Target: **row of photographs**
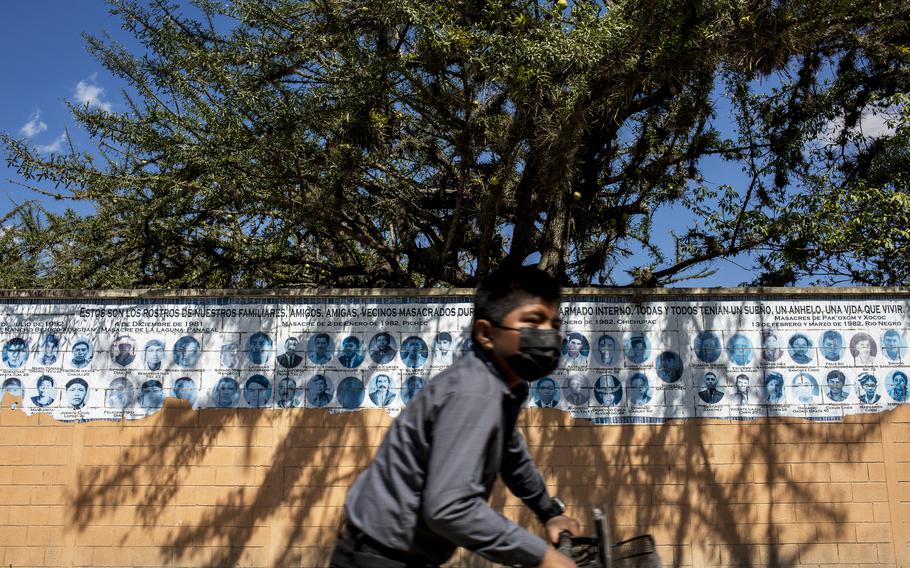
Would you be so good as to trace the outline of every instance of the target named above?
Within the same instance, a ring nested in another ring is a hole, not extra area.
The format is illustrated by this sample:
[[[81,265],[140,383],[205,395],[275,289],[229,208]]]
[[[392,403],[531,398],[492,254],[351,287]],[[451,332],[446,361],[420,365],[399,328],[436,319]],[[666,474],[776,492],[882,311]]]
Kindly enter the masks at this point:
[[[10,377],[3,381],[3,390],[13,396],[22,398],[25,406],[36,411],[59,409],[89,412],[94,409],[151,413],[161,408],[166,396],[187,400],[192,407],[253,408],[279,407],[401,408],[424,388],[430,378],[416,374],[387,372],[355,373],[290,373],[274,378],[261,374],[208,378],[202,372],[190,375],[170,374],[162,378],[144,378],[124,375],[102,380],[44,374],[31,378]],[[759,406],[766,405],[870,405],[908,402],[908,371],[897,369],[882,373],[833,371],[812,372],[759,371],[751,373],[725,373],[722,368],[694,372],[682,385],[667,385],[648,372],[640,371],[623,374],[568,372],[546,377],[534,382],[527,403],[530,407],[576,409],[590,407],[624,407],[700,405]]]
[[[340,334],[320,333],[291,335],[280,339],[281,349],[276,349],[272,335],[261,331],[248,334],[183,335],[177,338],[120,336],[95,340],[88,337],[47,333],[35,338],[19,335],[6,338],[3,343],[2,362],[6,369],[36,368],[57,369],[143,369],[153,371],[173,369],[238,369],[357,368],[384,365],[397,365],[409,369],[447,366],[471,347],[471,340],[460,332],[440,332],[425,336],[406,333]],[[772,330],[749,332],[702,331],[695,333],[686,350],[678,348],[680,332],[568,332],[563,339],[562,368],[616,368],[658,364],[667,352],[680,352],[696,363],[707,365],[725,364],[739,367],[826,364],[841,366],[875,367],[910,361],[905,330],[885,329],[876,337],[864,330],[846,331],[828,330],[781,332]]]

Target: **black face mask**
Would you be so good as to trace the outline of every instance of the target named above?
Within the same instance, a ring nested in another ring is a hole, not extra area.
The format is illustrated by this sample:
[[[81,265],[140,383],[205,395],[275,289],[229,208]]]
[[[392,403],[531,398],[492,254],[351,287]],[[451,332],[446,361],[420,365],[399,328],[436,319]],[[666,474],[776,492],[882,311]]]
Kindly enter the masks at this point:
[[[509,366],[519,377],[529,381],[534,381],[544,377],[552,372],[558,365],[562,349],[562,342],[560,332],[554,329],[516,328],[494,324],[494,326],[507,330],[520,331],[519,350],[505,359]]]

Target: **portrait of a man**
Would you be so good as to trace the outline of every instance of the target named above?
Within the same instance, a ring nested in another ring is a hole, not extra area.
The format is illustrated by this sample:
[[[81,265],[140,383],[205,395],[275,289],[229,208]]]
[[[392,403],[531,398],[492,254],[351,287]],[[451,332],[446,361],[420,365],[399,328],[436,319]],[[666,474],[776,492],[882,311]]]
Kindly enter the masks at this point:
[[[245,400],[248,406],[255,408],[262,408],[268,406],[271,399],[272,391],[270,381],[264,375],[256,374],[249,377],[244,385],[243,394]]]
[[[549,377],[544,377],[535,382],[533,387],[535,392],[534,403],[537,407],[544,408],[557,408],[559,401],[557,381]]]
[[[273,347],[272,339],[265,332],[256,332],[251,335],[247,342],[247,347],[248,359],[252,365],[266,365],[270,358]]]
[[[192,336],[183,336],[175,342],[173,350],[173,359],[175,364],[184,368],[190,368],[195,367],[201,354],[201,347],[199,341]]]
[[[628,361],[634,364],[640,364],[647,360],[650,355],[650,343],[647,337],[641,333],[633,333],[625,340],[624,345],[625,354]]]
[[[784,402],[785,398],[784,383],[785,383],[783,375],[777,372],[769,372],[765,378],[765,390],[768,403],[775,404],[779,404]]]
[[[442,366],[448,366],[452,364],[454,359],[454,348],[452,335],[448,332],[441,332],[436,335],[433,344],[433,365]]]
[[[751,404],[750,393],[750,379],[748,375],[744,374],[738,374],[734,379],[734,391],[731,397],[731,404],[741,406]]]
[[[154,339],[147,342],[144,348],[144,360],[146,368],[152,371],[156,371],[161,370],[164,359],[165,347],[163,342],[156,339]]]
[[[338,385],[337,390],[337,397],[339,405],[343,408],[348,409],[353,409],[360,408],[364,401],[365,397],[365,389],[362,381],[358,377],[348,376],[343,379]]]
[[[599,363],[605,366],[615,364],[616,356],[616,341],[611,335],[604,334],[599,337],[597,342],[598,358]]]
[[[231,377],[222,377],[216,384],[212,391],[212,399],[216,406],[222,408],[229,408],[235,406],[239,399],[239,392],[240,388],[237,380]]]
[[[25,394],[24,386],[21,379],[15,377],[11,377],[4,380],[2,386],[2,390],[13,396],[24,398]]]
[[[781,349],[779,337],[775,331],[771,330],[766,330],[761,333],[762,351],[762,359],[767,362],[773,362],[779,360],[783,353],[783,349]]]
[[[889,329],[884,332],[881,339],[882,352],[889,361],[897,362],[901,360],[902,352],[905,348],[903,336],[897,329]]]
[[[89,389],[87,382],[81,378],[74,378],[65,383],[65,392],[67,403],[73,410],[80,410],[85,407],[87,401]]]
[[[722,351],[720,339],[716,333],[708,331],[702,331],[697,334],[694,342],[694,346],[696,357],[701,361],[705,363],[714,363],[720,356]]]
[[[404,387],[402,391],[402,399],[405,404],[409,403],[413,397],[417,395],[426,385],[426,381],[422,377],[415,375],[408,376],[404,382]]]
[[[718,404],[723,398],[725,393],[720,387],[718,377],[716,373],[712,371],[709,371],[704,374],[702,382],[703,388],[697,393],[700,399],[706,403],[711,404]]]
[[[37,395],[31,398],[32,404],[38,407],[49,407],[56,399],[56,390],[54,378],[49,375],[41,375],[37,380],[36,385]]]
[[[320,366],[328,364],[332,357],[333,351],[333,347],[331,337],[326,333],[317,333],[310,337],[308,343],[308,357],[313,364]]]
[[[631,375],[628,381],[627,389],[628,395],[628,401],[630,405],[637,406],[648,404],[653,398],[651,393],[650,382],[648,378],[644,373],[636,372]]]
[[[877,380],[875,376],[870,373],[863,373],[858,377],[859,393],[859,401],[863,404],[874,404],[880,401],[881,396],[877,391]]]
[[[590,398],[590,388],[587,377],[580,373],[572,373],[565,379],[564,386],[564,399],[569,405],[576,406],[586,406]]]
[[[91,361],[92,357],[92,347],[90,341],[84,338],[79,338],[73,343],[71,355],[71,364],[73,368],[81,369],[87,367]]]
[[[590,350],[587,338],[583,334],[576,332],[570,332],[563,340],[562,344],[563,366],[581,366],[586,365]]]
[[[428,357],[428,348],[424,340],[417,336],[409,336],[402,341],[400,355],[402,363],[405,367],[412,368],[417,368],[422,366],[426,361]]]
[[[813,360],[812,345],[810,339],[804,334],[798,333],[791,336],[788,342],[788,351],[791,358],[795,363],[802,365],[808,364]]]
[[[834,330],[827,330],[822,335],[820,341],[820,354],[827,360],[833,362],[840,361],[844,350],[844,344],[842,335],[838,332]]]
[[[374,405],[380,407],[385,407],[391,405],[395,400],[397,395],[393,391],[392,378],[385,374],[378,374],[372,379],[370,388],[369,397]]]
[[[220,357],[219,357],[222,368],[233,369],[239,368],[241,364],[240,345],[234,341],[229,341],[222,344],[220,348]]]
[[[40,354],[38,358],[38,363],[43,366],[50,366],[55,364],[58,360],[60,338],[57,334],[49,333],[44,335],[40,343]]]
[[[676,352],[670,351],[663,351],[656,359],[656,371],[660,379],[667,383],[675,383],[682,377],[683,371],[683,363],[682,359]]]
[[[148,413],[156,411],[162,407],[164,402],[164,390],[162,382],[156,379],[151,379],[143,382],[140,388],[139,405]]]
[[[132,364],[135,359],[135,341],[131,336],[122,335],[115,338],[112,344],[111,355],[113,362],[120,366],[126,367]]]
[[[194,380],[190,377],[183,376],[177,379],[174,384],[173,391],[173,395],[175,398],[188,401],[188,402],[191,407],[195,406],[198,394],[198,389]]]
[[[299,344],[299,338],[291,336],[286,339],[284,344],[285,352],[278,356],[277,361],[279,365],[285,368],[295,368],[302,363],[303,359],[297,352]]]
[[[815,377],[807,373],[799,373],[793,378],[792,385],[796,401],[801,404],[809,404],[816,403],[819,395],[819,388]]]
[[[748,365],[752,359],[752,345],[750,339],[746,336],[740,333],[736,333],[728,339],[727,346],[727,352],[729,359],[734,365],[741,366]]]
[[[309,406],[321,408],[329,404],[333,397],[333,386],[326,376],[318,374],[312,377],[308,382],[306,386],[307,399]]]
[[[288,376],[279,380],[276,384],[276,402],[279,408],[292,408],[299,406],[297,382]]]
[[[596,400],[600,405],[607,406],[618,406],[622,399],[623,389],[620,381],[615,375],[601,375],[596,380],[594,386],[594,395]]]
[[[371,340],[369,346],[369,354],[374,363],[379,364],[388,364],[395,358],[397,351],[394,340],[390,334],[386,332],[379,332]]]
[[[851,339],[850,344],[850,352],[854,359],[854,364],[861,366],[869,366],[873,365],[877,352],[877,345],[871,336],[864,332],[856,333]]]
[[[906,402],[908,394],[908,376],[904,371],[896,370],[891,373],[888,382],[887,390],[890,397],[896,402]]]
[[[342,341],[342,346],[341,350],[338,354],[338,362],[344,367],[349,369],[358,367],[363,361],[365,357],[362,347],[361,339],[356,336],[347,336]]]
[[[22,367],[26,362],[28,358],[28,342],[21,337],[16,337],[7,341],[4,345],[2,355],[3,362],[11,369],[17,369]]]
[[[849,396],[849,391],[845,388],[846,384],[846,377],[842,371],[835,370],[828,373],[826,377],[826,381],[828,388],[825,394],[827,399],[832,402],[844,402]]]
[[[106,394],[106,407],[118,410],[122,410],[132,405],[134,401],[135,393],[134,386],[130,380],[125,377],[115,377],[109,384]]]

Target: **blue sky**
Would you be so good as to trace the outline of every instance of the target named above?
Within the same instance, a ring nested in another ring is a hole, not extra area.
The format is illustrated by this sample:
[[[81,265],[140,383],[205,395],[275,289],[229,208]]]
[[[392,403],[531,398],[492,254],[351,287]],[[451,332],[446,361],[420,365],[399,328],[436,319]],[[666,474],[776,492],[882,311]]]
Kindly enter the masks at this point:
[[[135,45],[135,41],[121,29],[119,19],[109,15],[109,6],[103,0],[6,0],[3,4],[3,16],[0,20],[0,50],[5,88],[0,109],[0,130],[18,136],[24,136],[45,150],[64,149],[66,131],[78,149],[88,150],[92,148],[90,140],[74,123],[63,101],[68,101],[117,110],[122,110],[119,81],[113,77],[86,51],[82,32],[98,35],[106,32],[128,45]],[[28,199],[40,199],[50,210],[59,211],[71,207],[84,214],[92,210],[89,205],[43,197],[15,184],[16,172],[7,168],[4,160],[0,165],[0,214],[7,214],[16,204]],[[753,278],[748,258],[718,261],[714,266],[719,272],[709,278],[685,282],[680,286],[735,286]],[[655,241],[672,247],[671,227],[682,233],[688,216],[682,207],[668,207],[656,212],[654,220]],[[737,166],[716,161],[709,163],[704,174],[706,182],[714,184],[729,183],[735,185],[744,179]],[[620,267],[629,268],[644,260],[637,255]]]

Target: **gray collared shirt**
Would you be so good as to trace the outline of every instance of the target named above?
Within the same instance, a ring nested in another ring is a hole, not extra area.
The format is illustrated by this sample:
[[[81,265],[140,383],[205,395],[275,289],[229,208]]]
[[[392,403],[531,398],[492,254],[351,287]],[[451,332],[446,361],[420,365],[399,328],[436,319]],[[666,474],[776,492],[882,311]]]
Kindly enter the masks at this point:
[[[427,384],[392,424],[372,463],[355,481],[346,499],[345,514],[348,522],[387,547],[424,556],[431,563],[444,563],[460,545],[494,562],[514,566],[535,566],[542,561],[548,546],[545,541],[491,509],[487,502],[497,475],[501,475],[507,487],[541,518],[550,501],[544,480],[532,461],[523,438],[515,429],[515,422],[528,393],[526,382],[512,391],[485,353],[477,351],[468,354]]]

